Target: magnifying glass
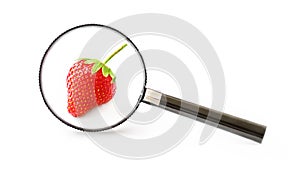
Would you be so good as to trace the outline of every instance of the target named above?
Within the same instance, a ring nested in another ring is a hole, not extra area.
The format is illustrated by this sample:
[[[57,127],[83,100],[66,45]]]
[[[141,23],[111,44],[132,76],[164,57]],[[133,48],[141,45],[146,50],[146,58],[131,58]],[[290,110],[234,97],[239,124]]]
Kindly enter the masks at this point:
[[[59,35],[50,45],[46,51],[42,59],[39,72],[39,87],[45,104],[52,114],[60,121],[69,126],[78,130],[89,132],[96,132],[111,129],[125,122],[137,110],[141,103],[149,104],[192,119],[203,122],[254,141],[261,143],[266,130],[266,126],[243,119],[171,96],[147,87],[147,74],[146,65],[142,55],[137,47],[130,38],[118,30],[109,26],[97,24],[87,24],[75,27],[68,30]],[[89,37],[101,31],[106,37],[110,37],[113,43],[110,47],[106,47],[105,42],[99,42],[99,45],[92,45],[85,48],[90,48],[91,53],[82,53],[82,47],[86,45]],[[101,50],[105,50],[105,53],[97,54]],[[139,70],[138,72],[130,70]]]

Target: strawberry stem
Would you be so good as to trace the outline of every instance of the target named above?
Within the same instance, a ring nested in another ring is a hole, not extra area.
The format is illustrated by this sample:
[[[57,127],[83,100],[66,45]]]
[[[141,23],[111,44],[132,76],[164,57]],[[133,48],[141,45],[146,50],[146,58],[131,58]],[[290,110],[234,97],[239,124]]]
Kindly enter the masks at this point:
[[[124,48],[128,45],[126,44],[125,44],[122,46],[113,53],[107,58],[105,59],[104,64],[105,64],[110,61],[111,57],[112,58]]]

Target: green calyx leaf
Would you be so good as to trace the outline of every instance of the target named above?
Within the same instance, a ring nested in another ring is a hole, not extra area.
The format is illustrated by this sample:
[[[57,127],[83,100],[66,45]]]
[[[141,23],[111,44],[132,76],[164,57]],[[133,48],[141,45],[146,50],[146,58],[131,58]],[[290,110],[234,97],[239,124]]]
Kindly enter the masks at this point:
[[[85,64],[96,64],[100,63],[100,61],[96,59],[87,59],[89,60],[85,60]]]
[[[111,69],[106,66],[103,66],[102,68],[102,72],[105,77],[107,77],[109,74],[110,70]]]
[[[99,62],[96,63],[95,62],[92,68],[92,74],[94,74],[98,72],[104,65],[103,63]]]
[[[83,63],[88,64],[94,64],[91,70],[92,74],[93,74],[97,73],[102,67],[102,73],[104,77],[106,77],[111,76],[112,80],[111,83],[114,83],[116,79],[116,77],[115,75],[110,68],[105,65],[117,54],[128,45],[126,43],[124,44],[108,57],[104,60],[104,63],[103,63],[96,59],[84,58],[79,58],[78,61],[84,60],[85,62]]]
[[[114,83],[116,79],[116,77],[112,70],[108,67],[105,65],[103,65],[102,68],[102,72],[103,76],[108,77],[109,75],[112,79],[112,83]]]
[[[86,61],[83,63],[88,64],[93,64],[101,62],[100,61],[96,59],[84,58],[78,58],[77,61],[82,61],[80,60]]]
[[[112,83],[114,83],[116,79],[116,77],[112,70],[103,63],[96,59],[84,58],[79,58],[78,61],[84,60],[85,62],[83,63],[88,64],[94,64],[91,70],[92,74],[93,74],[97,73],[102,67],[102,73],[104,77],[106,77],[111,76],[112,80],[111,84]]]
[[[97,59],[83,58],[79,58],[78,61],[84,60],[85,62],[83,63],[88,64],[94,64],[91,70],[92,74],[94,74],[100,70],[104,65],[104,64]]]
[[[112,70],[109,75],[112,77],[112,83],[115,83],[116,79],[116,77],[114,73],[113,72]]]

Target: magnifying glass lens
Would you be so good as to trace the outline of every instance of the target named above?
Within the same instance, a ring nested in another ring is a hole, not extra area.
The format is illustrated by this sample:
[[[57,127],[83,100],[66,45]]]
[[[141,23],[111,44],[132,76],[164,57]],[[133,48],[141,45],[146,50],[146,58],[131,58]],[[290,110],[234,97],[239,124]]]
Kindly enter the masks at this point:
[[[54,115],[64,123],[76,129],[88,131],[99,131],[112,128],[122,123],[130,117],[132,113],[136,110],[143,97],[146,78],[145,64],[138,50],[128,37],[113,28],[107,26],[97,25],[87,25],[70,29],[59,36],[50,46],[45,54],[41,65],[40,76],[40,86],[43,98],[47,106]],[[139,72],[139,81],[135,81],[131,84],[133,78]],[[129,87],[133,90],[128,91]]]

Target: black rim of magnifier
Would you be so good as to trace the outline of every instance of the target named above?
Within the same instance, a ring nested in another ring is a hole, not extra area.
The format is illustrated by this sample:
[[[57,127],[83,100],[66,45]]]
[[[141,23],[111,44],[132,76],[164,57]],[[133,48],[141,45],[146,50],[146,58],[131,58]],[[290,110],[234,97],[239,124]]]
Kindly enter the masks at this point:
[[[106,130],[111,129],[117,126],[118,126],[127,120],[137,109],[139,105],[142,101],[145,95],[147,79],[147,75],[145,63],[143,58],[139,50],[136,46],[130,39],[130,38],[118,30],[109,26],[104,25],[100,24],[83,24],[85,25],[80,25],[69,29],[64,32],[61,34],[56,38],[54,40],[50,45],[45,52],[41,61],[40,67],[39,70],[39,88],[44,102],[47,107],[52,114],[63,123],[67,125],[68,126],[81,131],[90,132],[97,132]],[[62,118],[57,115],[48,103],[45,97],[42,84],[42,71],[44,62],[47,55],[50,50],[53,46],[61,37],[70,32],[76,29],[84,27],[89,27],[91,26],[105,28],[109,29],[123,36],[126,40],[130,42],[131,44],[135,49],[138,54],[143,66],[145,78],[144,81],[144,86],[141,92],[141,95],[133,109],[127,116],[117,123],[113,125],[102,128],[91,129],[87,128],[83,128],[72,124],[66,121]]]

